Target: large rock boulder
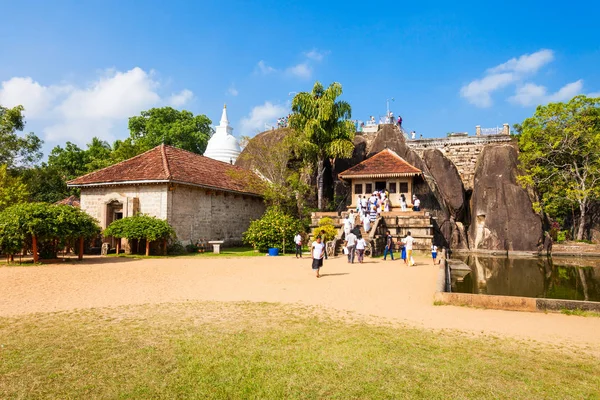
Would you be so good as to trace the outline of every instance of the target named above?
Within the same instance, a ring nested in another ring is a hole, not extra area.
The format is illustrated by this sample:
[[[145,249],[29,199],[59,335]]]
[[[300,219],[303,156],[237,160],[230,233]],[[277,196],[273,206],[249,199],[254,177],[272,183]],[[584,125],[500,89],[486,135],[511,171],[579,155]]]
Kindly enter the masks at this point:
[[[427,149],[423,154],[423,160],[437,184],[440,194],[447,206],[451,217],[456,221],[462,221],[465,216],[465,193],[463,183],[456,167],[439,149]]]
[[[478,158],[475,169],[471,211],[471,222],[469,230],[469,242],[471,250],[536,251],[543,235],[541,219],[533,210],[531,201],[526,191],[517,182],[517,150],[511,145],[486,145]]]

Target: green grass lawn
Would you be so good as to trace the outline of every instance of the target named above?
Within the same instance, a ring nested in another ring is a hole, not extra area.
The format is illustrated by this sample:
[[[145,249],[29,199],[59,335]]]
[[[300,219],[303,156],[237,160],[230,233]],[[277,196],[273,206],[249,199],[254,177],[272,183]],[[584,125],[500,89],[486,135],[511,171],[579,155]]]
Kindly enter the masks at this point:
[[[385,399],[600,399],[600,360],[572,349],[557,349],[539,344],[489,337],[475,338],[453,332],[439,332],[370,324],[356,320],[331,317],[319,310],[272,304],[187,302],[189,303],[123,307],[60,313],[42,314],[0,319],[0,398],[5,399],[294,399]]]
[[[200,253],[187,253],[179,255],[170,255],[165,257],[221,257],[225,258],[238,257],[247,257],[266,256],[266,253],[259,252],[250,247],[233,247],[229,248],[221,248],[220,254],[216,254],[211,251]],[[145,258],[162,258],[165,256],[151,256],[147,257],[142,255],[131,254],[131,255],[120,253],[118,257]],[[280,252],[279,256],[294,256],[293,250],[287,249],[285,255]],[[117,257],[117,255],[115,254],[110,254],[106,257]]]

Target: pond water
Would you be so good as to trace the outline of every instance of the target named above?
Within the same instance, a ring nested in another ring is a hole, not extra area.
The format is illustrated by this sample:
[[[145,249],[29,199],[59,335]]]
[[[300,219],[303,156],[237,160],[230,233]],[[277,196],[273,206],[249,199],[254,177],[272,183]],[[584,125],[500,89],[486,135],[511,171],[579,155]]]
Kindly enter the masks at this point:
[[[544,298],[595,301],[600,302],[600,258],[514,258],[472,255],[456,255],[452,258],[463,261],[470,269],[451,268],[451,292],[514,296]]]

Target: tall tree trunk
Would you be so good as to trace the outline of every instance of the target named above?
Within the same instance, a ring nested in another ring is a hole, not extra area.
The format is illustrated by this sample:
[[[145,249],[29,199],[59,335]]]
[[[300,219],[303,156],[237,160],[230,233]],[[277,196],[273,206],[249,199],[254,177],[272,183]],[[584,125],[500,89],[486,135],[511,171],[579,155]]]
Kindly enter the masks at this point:
[[[579,206],[580,210],[580,217],[578,229],[576,239],[579,240],[583,240],[585,230],[586,220],[586,203],[584,202],[580,202]]]
[[[585,275],[583,268],[578,267],[575,269],[577,269],[582,285],[583,292],[585,301],[589,301],[588,288],[588,287]]]
[[[324,184],[323,180],[324,170],[324,157],[320,156],[319,157],[317,165],[317,174],[318,196],[318,208],[319,210],[323,210],[323,198]]]

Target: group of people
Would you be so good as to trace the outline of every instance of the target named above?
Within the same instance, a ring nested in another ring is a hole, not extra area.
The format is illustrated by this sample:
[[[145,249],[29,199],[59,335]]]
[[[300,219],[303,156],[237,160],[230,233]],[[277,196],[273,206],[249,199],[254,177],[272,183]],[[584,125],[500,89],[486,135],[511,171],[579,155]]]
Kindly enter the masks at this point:
[[[391,208],[391,203],[388,190],[374,191],[369,198],[364,195],[357,194],[356,207],[356,211],[361,219],[361,223],[365,225],[364,229],[367,233],[370,228],[370,223],[374,222],[379,214],[383,212],[389,212]],[[412,211],[420,211],[420,200],[416,195],[412,195]],[[407,211],[407,201],[404,193],[400,193],[400,206],[402,211]],[[368,222],[364,220],[368,218]]]
[[[277,128],[284,128],[289,126],[289,116],[291,115],[286,115],[288,116],[278,118],[277,121]]]

